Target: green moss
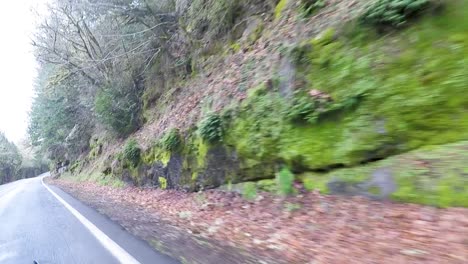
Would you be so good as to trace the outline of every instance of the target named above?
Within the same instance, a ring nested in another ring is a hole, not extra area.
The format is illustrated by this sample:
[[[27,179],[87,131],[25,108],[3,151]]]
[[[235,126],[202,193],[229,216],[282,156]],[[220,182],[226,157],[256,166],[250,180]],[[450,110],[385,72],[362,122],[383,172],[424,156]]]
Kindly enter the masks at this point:
[[[196,162],[197,162],[196,166],[199,168],[205,168],[205,165],[208,152],[210,146],[199,137],[196,137],[194,141],[194,148],[192,148],[192,152],[194,152],[196,156]]]
[[[235,53],[238,53],[236,52],[240,51],[241,47],[240,43],[234,43],[230,45],[230,50]]]
[[[391,195],[391,199],[395,201],[417,203],[443,207],[450,207],[455,206],[468,207],[468,183],[466,169],[468,166],[468,141],[460,142],[434,147],[426,148],[395,156],[371,164],[359,166],[351,168],[340,169],[327,173],[306,173],[299,176],[306,189],[311,190],[317,189],[324,193],[328,193],[327,183],[332,180],[338,179],[351,183],[359,183],[364,181],[370,177],[373,171],[379,168],[388,168],[390,169],[398,187],[396,191]]]
[[[427,16],[411,27],[383,36],[366,31],[352,36],[337,38],[334,30],[328,29],[315,38],[300,44],[289,53],[296,64],[298,85],[292,97],[286,97],[264,85],[249,90],[247,99],[232,113],[228,122],[220,115],[207,124],[205,134],[214,136],[216,143],[235,150],[240,162],[240,170],[228,179],[234,182],[274,177],[275,168],[283,164],[298,173],[314,170],[326,170],[338,167],[354,167],[322,174],[310,173],[298,175],[306,188],[326,191],[326,183],[334,176],[350,182],[359,182],[365,180],[376,166],[394,164],[395,160],[388,157],[430,145],[444,144],[468,139],[468,97],[462,95],[467,92],[468,76],[465,71],[468,67],[468,2],[455,0],[438,16]],[[396,200],[444,206],[453,205],[465,205],[463,196],[455,186],[466,188],[466,183],[461,176],[468,169],[461,164],[453,164],[444,159],[435,179],[426,177],[430,172],[409,165],[405,167],[397,166],[396,180],[400,187],[391,197]],[[197,132],[193,131],[180,150],[184,160],[185,177],[193,182],[206,167],[208,151],[213,144],[208,140],[203,141]],[[167,166],[172,153],[159,146],[155,146],[143,154],[143,161],[149,165],[160,160]],[[296,114],[299,118],[287,118],[300,99],[306,102],[321,100],[321,95],[326,95],[328,102],[310,109],[300,107]],[[279,18],[288,1],[280,0],[274,15]],[[381,158],[387,158],[373,165],[359,166],[359,164]],[[433,148],[426,151],[438,159],[443,155]],[[443,173],[443,169],[452,168],[457,169]],[[261,184],[256,184],[259,189],[263,188]]]
[[[275,18],[278,19],[282,16],[282,13],[286,6],[287,6],[288,2],[288,0],[280,0],[277,5],[275,9]]]
[[[300,175],[298,175],[298,179],[302,182],[303,185],[306,190],[311,191],[317,190],[322,192],[326,192],[327,190],[327,181],[329,181],[329,178],[325,177],[322,175],[318,173],[307,172]]]
[[[171,151],[166,150],[158,144],[154,144],[151,148],[147,149],[142,155],[142,160],[145,164],[150,165],[151,165],[157,162],[161,162],[166,167],[169,162],[172,154]]]
[[[247,162],[253,163],[254,166],[256,161],[262,161],[264,162],[273,160],[278,150],[278,141],[281,135],[283,128],[283,120],[282,115],[278,113],[283,105],[283,102],[279,96],[275,94],[267,94],[263,96],[255,96],[249,99],[242,105],[227,132],[226,139],[227,145],[234,145],[240,156],[244,158]]]
[[[159,177],[158,179],[159,185],[160,188],[164,190],[167,189],[167,179],[163,177]]]
[[[198,177],[198,173],[196,172],[192,172],[191,179],[192,181],[196,181]]]
[[[256,183],[259,190],[272,193],[276,193],[278,189],[277,190],[277,185],[275,180],[271,179],[264,179],[266,180],[261,180]]]
[[[336,33],[334,28],[328,28],[325,30],[316,37],[311,40],[311,44],[316,48],[320,46],[321,47],[333,43]]]
[[[248,164],[285,162],[295,170],[322,169],[339,165],[352,166],[367,160],[382,158],[428,145],[443,144],[468,138],[468,97],[459,96],[467,89],[468,75],[463,72],[467,67],[468,42],[467,4],[457,1],[455,5],[448,8],[443,15],[423,19],[419,24],[395,34],[377,38],[369,34],[364,42],[361,38],[336,40],[332,29],[311,40],[299,54],[298,77],[304,76],[303,97],[309,88],[323,92],[333,100],[329,110],[320,113],[317,120],[310,124],[300,124],[286,120],[285,115],[290,110],[290,103],[275,92],[265,92],[261,89],[253,89],[239,111],[226,137],[229,145],[233,145]]]

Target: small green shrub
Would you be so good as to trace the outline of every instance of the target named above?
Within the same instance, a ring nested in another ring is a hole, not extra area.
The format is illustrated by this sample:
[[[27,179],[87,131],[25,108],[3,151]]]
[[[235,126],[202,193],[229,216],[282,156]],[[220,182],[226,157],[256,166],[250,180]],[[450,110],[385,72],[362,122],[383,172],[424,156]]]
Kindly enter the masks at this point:
[[[223,124],[223,120],[221,116],[217,114],[211,114],[201,121],[199,128],[199,132],[202,139],[208,142],[213,143],[217,142],[222,140],[224,133]]]
[[[190,0],[190,6],[185,14],[181,18],[181,26],[187,30],[193,37],[199,40],[208,40],[212,41],[219,40],[229,34],[236,39],[235,28],[239,23],[242,20],[253,15],[270,12],[273,7],[272,1],[258,0]],[[286,0],[281,1],[286,2]]]
[[[126,144],[123,152],[122,157],[125,161],[129,162],[131,166],[135,167],[139,164],[141,156],[141,149],[135,139],[130,139]]]
[[[160,145],[164,150],[169,151],[175,151],[179,149],[182,144],[182,139],[181,137],[178,129],[172,129],[164,135],[160,142]]]
[[[278,193],[279,195],[286,196],[294,193],[294,189],[293,185],[294,181],[294,175],[287,167],[283,167],[277,174],[276,177]]]
[[[107,88],[108,87],[99,90],[96,96],[95,105],[95,110],[99,119],[109,128],[120,136],[125,136],[136,130],[139,126],[141,122],[140,113],[141,112],[139,95],[134,91],[130,89]]]
[[[430,0],[379,0],[369,5],[365,13],[361,17],[360,19],[363,23],[375,26],[388,26],[397,28],[402,26],[407,23],[409,19],[418,15],[427,7],[428,7],[431,2]]]
[[[262,191],[273,193],[276,193],[277,191],[277,187],[276,183],[274,179],[264,179],[266,180],[261,180],[257,182],[257,188]]]
[[[309,17],[315,13],[317,11],[322,8],[326,6],[326,1],[324,0],[301,0],[300,3],[301,12],[304,17]]]
[[[244,186],[242,190],[242,195],[245,199],[250,200],[254,200],[257,196],[257,191],[256,184],[253,182],[248,182],[244,183]]]
[[[82,165],[81,161],[77,160],[78,161],[73,162],[69,169],[71,173],[75,173],[75,171],[79,171],[81,169]]]

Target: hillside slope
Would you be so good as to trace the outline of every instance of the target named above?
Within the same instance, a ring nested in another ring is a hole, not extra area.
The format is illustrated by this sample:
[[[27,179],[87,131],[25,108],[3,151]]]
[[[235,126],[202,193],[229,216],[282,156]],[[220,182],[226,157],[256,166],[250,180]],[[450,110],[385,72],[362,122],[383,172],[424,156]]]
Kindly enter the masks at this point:
[[[178,0],[166,6],[170,1],[136,1],[133,5],[96,14],[96,40],[105,51],[144,49],[144,56],[139,52],[104,64],[99,61],[76,77],[62,67],[42,90],[47,109],[56,107],[59,118],[43,123],[44,116],[39,114],[36,139],[48,134],[42,145],[59,167],[67,171],[50,181],[116,221],[131,232],[184,263],[316,263],[465,263],[468,259],[466,250],[468,191],[468,97],[464,96],[468,88],[468,2],[463,0],[344,0],[240,0]],[[102,25],[109,16],[120,26]],[[103,83],[84,81],[83,73]],[[162,19],[170,26],[158,28]],[[72,83],[64,86],[61,77]]]
[[[100,0],[95,3],[54,0],[50,7],[51,14],[39,28],[34,42],[40,70],[29,130],[31,139],[54,163],[56,172],[63,166],[77,179],[86,179],[117,186],[130,185],[196,191],[220,187],[238,190],[249,198],[260,190],[286,195],[296,194],[299,185],[325,193],[359,195],[447,207],[466,206],[466,168],[462,151],[468,136],[468,99],[463,95],[467,89],[468,17],[466,0],[378,0],[374,1],[270,0],[220,1],[216,0],[111,2]],[[420,165],[397,166],[395,155],[421,153],[424,164],[433,164],[438,169],[422,171]],[[429,161],[424,152],[440,145],[440,150],[430,151],[440,161]],[[456,164],[449,161],[453,152],[456,157]]]
[[[157,100],[157,108],[147,109],[148,122],[130,138],[135,138],[115,148],[115,141],[96,140],[91,146],[99,148],[100,157],[95,157],[93,148],[89,157],[75,163],[72,168],[75,173],[94,174],[94,178],[116,179],[135,184],[194,190],[217,187],[226,184],[273,178],[282,167],[293,172],[298,180],[305,178],[324,192],[330,191],[326,183],[335,182],[337,178],[349,178],[353,184],[371,177],[372,171],[354,178],[340,176],[344,171],[337,168],[351,168],[424,147],[466,140],[468,127],[468,100],[462,96],[467,88],[468,78],[466,74],[468,46],[466,2],[446,1],[444,7],[427,7],[424,12],[396,29],[389,26],[369,26],[360,22],[365,13],[366,2],[340,1],[329,1],[310,16],[306,16],[301,6],[281,1],[276,8],[276,14],[250,18],[242,38],[232,44],[225,44],[214,54],[203,59],[200,67],[193,77],[180,82]],[[449,202],[434,202],[438,205],[463,205],[465,191],[443,191],[434,193],[431,188],[466,188],[463,172],[447,175],[442,168],[428,189],[404,179],[399,171],[390,171],[392,181],[401,185],[417,185],[404,187],[410,194],[395,195],[399,201],[427,202],[426,195]],[[405,173],[412,173],[420,169],[409,167]],[[274,181],[262,181],[267,185],[275,185]],[[438,154],[443,158],[451,149]]]

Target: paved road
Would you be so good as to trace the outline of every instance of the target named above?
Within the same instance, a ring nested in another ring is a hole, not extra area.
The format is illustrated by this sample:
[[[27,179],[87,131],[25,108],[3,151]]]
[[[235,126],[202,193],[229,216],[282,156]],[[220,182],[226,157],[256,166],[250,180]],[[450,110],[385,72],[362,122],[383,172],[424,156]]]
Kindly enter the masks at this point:
[[[155,251],[147,244],[129,234],[116,224],[57,188],[44,186],[40,177],[38,177],[0,186],[0,264],[31,264],[35,260],[42,264],[82,264],[143,263],[152,263],[171,264],[177,262]]]

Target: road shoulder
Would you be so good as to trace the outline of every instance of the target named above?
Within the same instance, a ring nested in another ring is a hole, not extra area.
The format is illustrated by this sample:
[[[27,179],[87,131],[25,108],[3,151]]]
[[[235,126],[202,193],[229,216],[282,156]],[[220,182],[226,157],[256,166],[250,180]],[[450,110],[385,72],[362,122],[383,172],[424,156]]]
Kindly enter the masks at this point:
[[[45,185],[49,188],[62,199],[103,233],[113,242],[114,242],[133,258],[135,263],[166,263],[168,264],[177,263],[179,262],[163,253],[154,251],[154,249],[145,241],[129,233],[121,226],[105,215],[95,210],[94,208],[90,207],[56,186],[45,183]]]
[[[182,263],[245,263],[259,263],[261,257],[252,255],[245,251],[228,245],[221,245],[216,242],[197,235],[188,230],[172,225],[166,220],[162,219],[155,214],[151,214],[129,203],[121,202],[111,199],[106,199],[105,192],[98,195],[84,192],[79,189],[68,186],[59,181],[50,179],[45,180],[47,185],[65,199],[75,208],[82,208],[83,214],[89,215],[89,219],[98,226],[103,226],[102,230],[107,234],[112,234],[116,226],[127,231],[138,238],[141,243],[129,243],[129,246],[143,243],[150,246],[159,252],[178,260]],[[102,218],[117,223],[112,227],[105,225],[101,225]],[[125,242],[125,239],[120,239],[117,237],[116,243]],[[272,260],[265,259],[264,262],[272,263]]]

